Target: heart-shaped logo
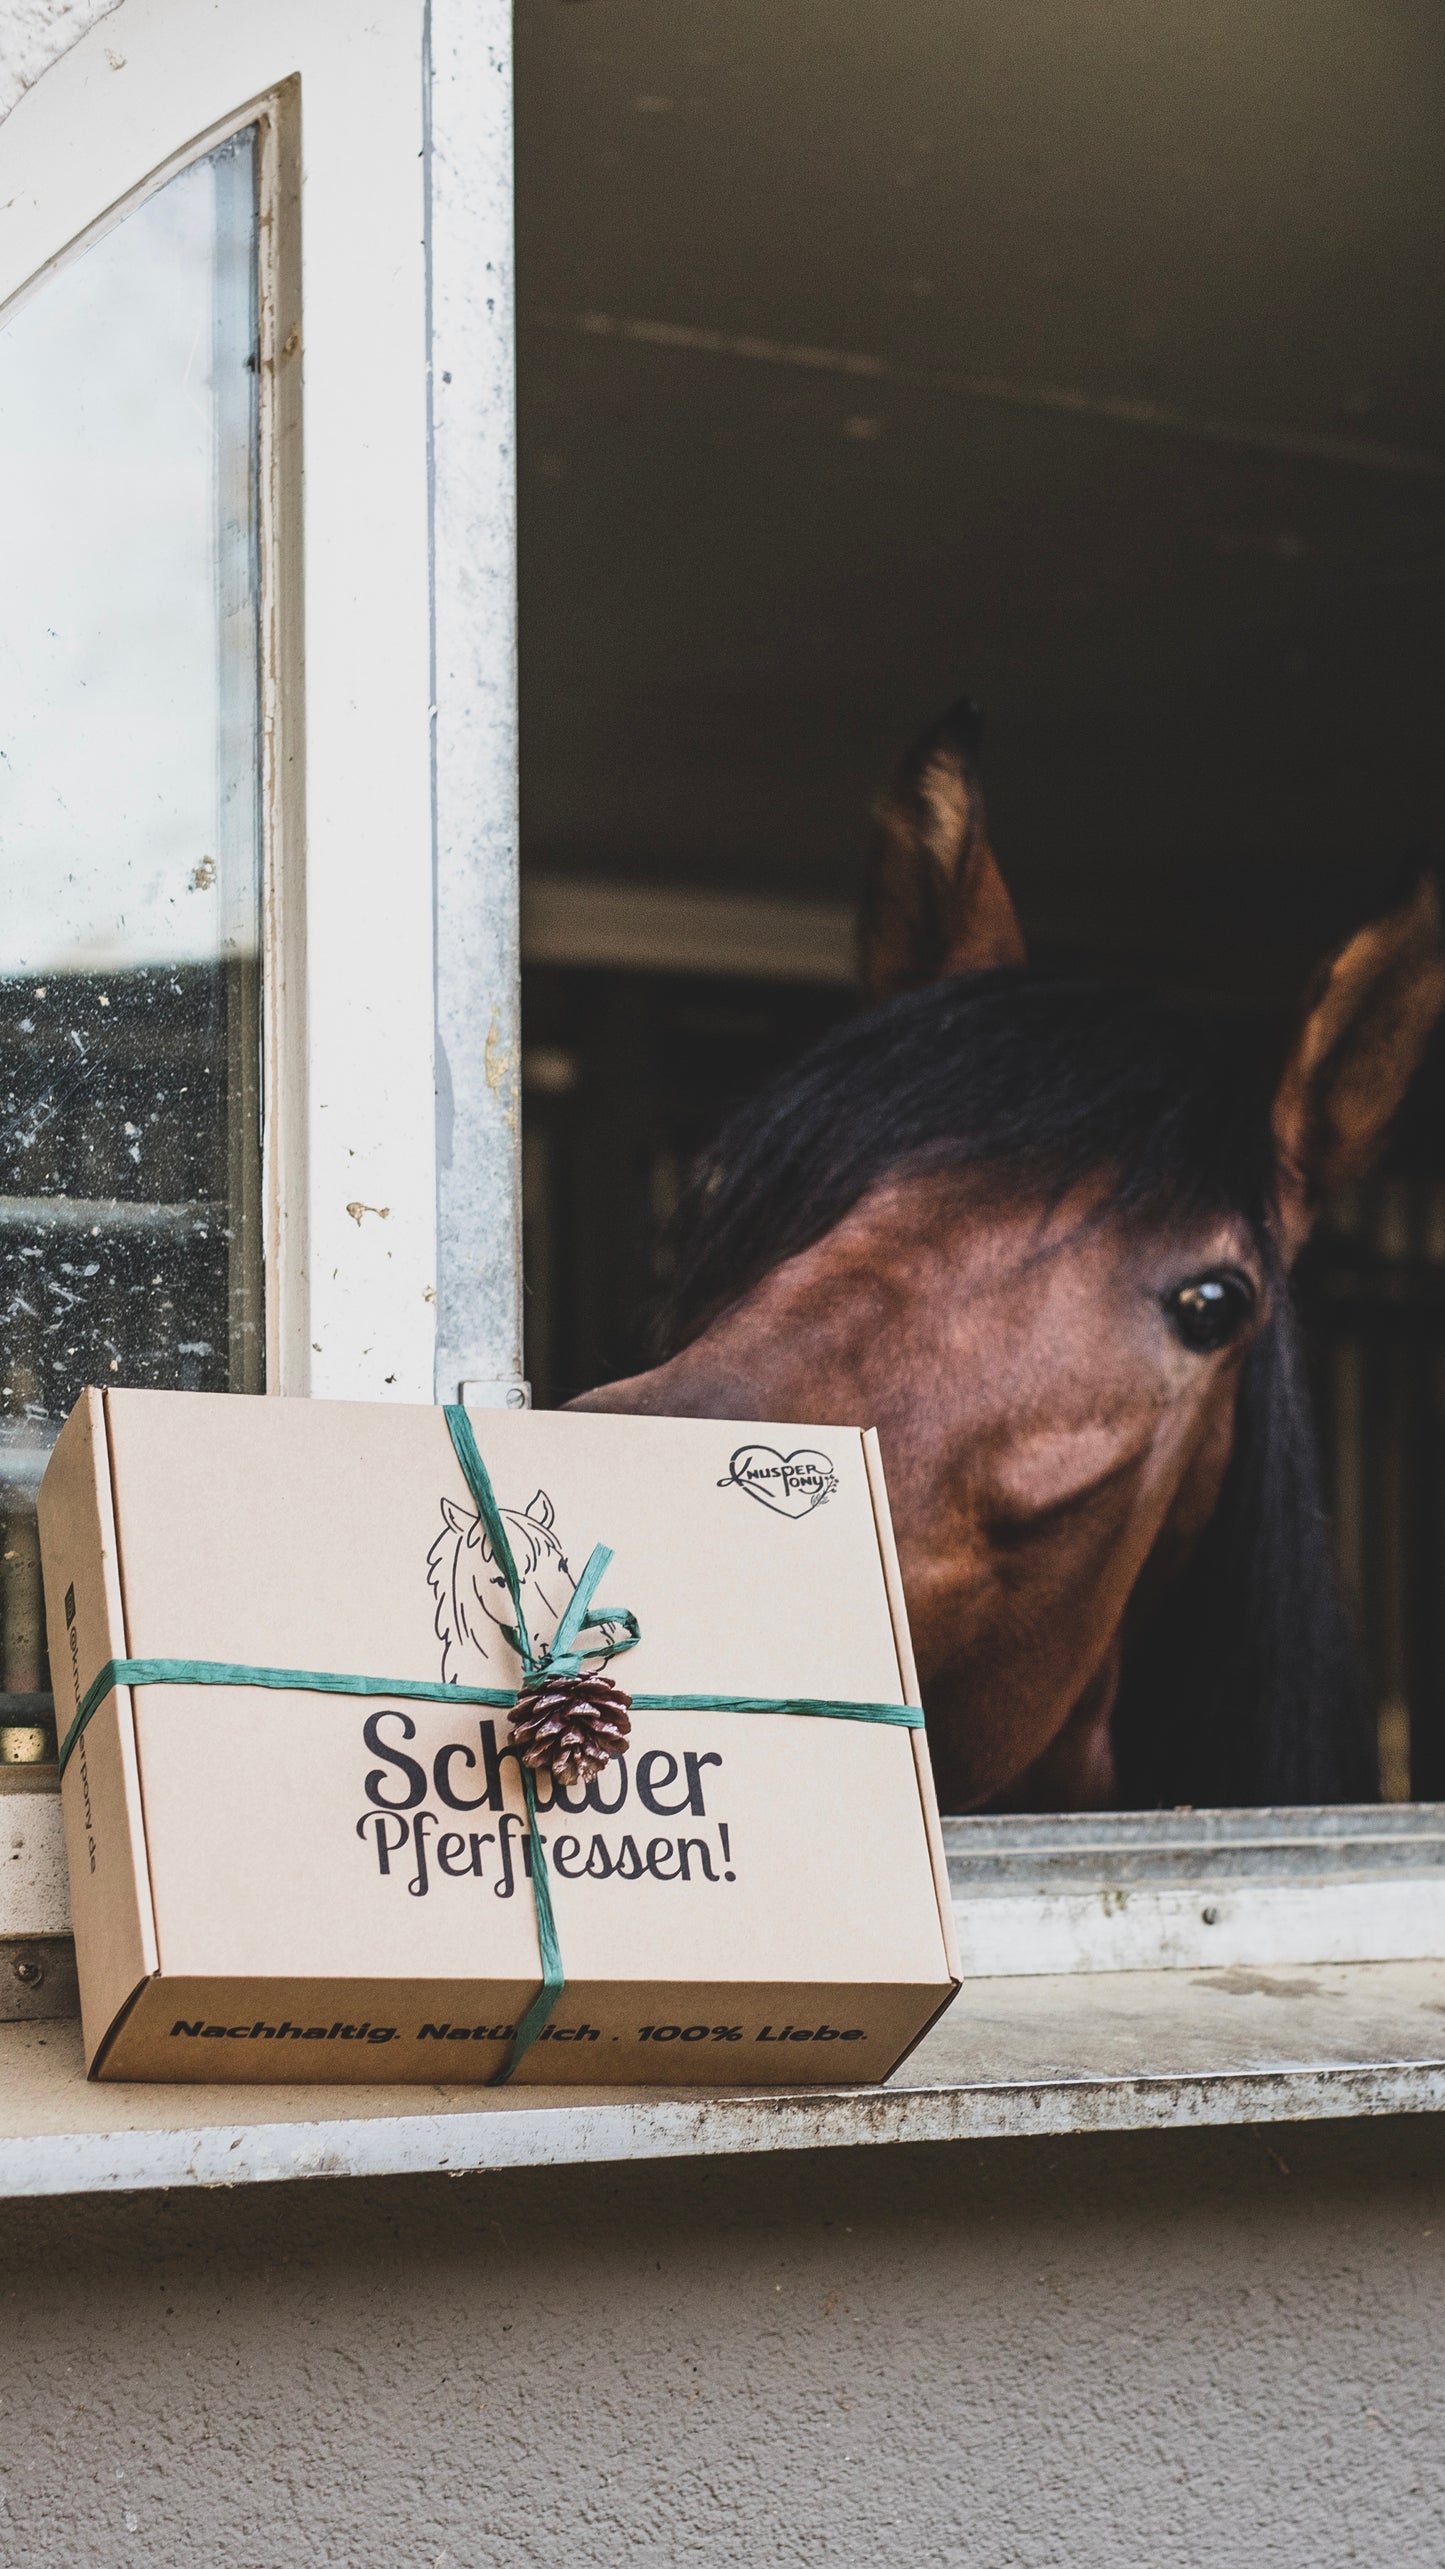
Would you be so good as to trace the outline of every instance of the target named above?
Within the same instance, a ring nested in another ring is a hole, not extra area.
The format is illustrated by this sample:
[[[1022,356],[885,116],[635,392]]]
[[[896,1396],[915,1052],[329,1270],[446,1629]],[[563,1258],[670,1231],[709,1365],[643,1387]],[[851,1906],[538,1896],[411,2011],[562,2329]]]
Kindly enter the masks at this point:
[[[830,1497],[837,1485],[837,1476],[828,1456],[813,1449],[799,1449],[786,1456],[768,1445],[752,1444],[736,1450],[718,1487],[737,1486],[774,1511],[792,1519],[803,1517]]]

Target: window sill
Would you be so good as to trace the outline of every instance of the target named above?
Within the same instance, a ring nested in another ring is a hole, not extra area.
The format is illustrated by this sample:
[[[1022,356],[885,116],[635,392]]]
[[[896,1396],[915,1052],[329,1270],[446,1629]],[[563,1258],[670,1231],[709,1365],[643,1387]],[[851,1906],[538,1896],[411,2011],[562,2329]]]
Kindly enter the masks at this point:
[[[0,1966],[0,2020],[0,2049],[0,2195],[40,2195],[514,2167],[793,2149],[1294,2121],[1445,2109],[1445,1809],[1439,1806],[944,1821],[965,1981],[951,2010],[885,2088],[742,2092],[546,2089],[157,2087],[86,2083],[75,2021],[63,1848],[53,1770],[0,1769]]]
[[[305,2178],[465,2172],[636,2159],[1279,2122],[1445,2110],[1445,1962],[1420,1961],[1277,1970],[1166,1971],[975,1980],[887,2087],[738,2093],[532,2089],[505,2094],[457,2088],[173,2088],[87,2084],[82,2073],[78,2027],[66,2021],[0,2027],[0,2195],[16,2197],[271,2182]]]

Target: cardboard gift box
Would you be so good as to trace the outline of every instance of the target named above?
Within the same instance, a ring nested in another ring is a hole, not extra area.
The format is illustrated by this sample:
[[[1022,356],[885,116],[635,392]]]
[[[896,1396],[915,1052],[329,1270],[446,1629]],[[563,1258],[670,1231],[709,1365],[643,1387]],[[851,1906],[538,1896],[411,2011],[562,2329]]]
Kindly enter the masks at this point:
[[[136,2080],[749,2084],[881,2080],[918,2040],[958,1986],[947,1882],[876,1439],[864,1430],[392,1406],[118,1390],[87,1393],[61,1433],[41,1488],[40,1520],[85,2044],[91,2075]],[[584,1786],[525,1776],[507,1727],[523,1668],[519,1638],[542,1664],[565,1644],[635,1696],[626,1750]],[[614,1555],[597,1589],[597,1543]]]

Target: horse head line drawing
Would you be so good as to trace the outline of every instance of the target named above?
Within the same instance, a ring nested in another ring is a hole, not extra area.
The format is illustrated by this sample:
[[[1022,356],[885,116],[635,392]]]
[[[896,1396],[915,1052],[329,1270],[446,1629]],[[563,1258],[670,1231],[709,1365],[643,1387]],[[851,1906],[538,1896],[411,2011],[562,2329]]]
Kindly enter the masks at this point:
[[[506,1636],[514,1621],[511,1594],[477,1512],[444,1495],[440,1502],[442,1525],[427,1555],[428,1582],[435,1604],[434,1628],[441,1647],[443,1680],[448,1683],[483,1683],[500,1658],[512,1662],[517,1656]],[[540,1487],[523,1509],[501,1508],[521,1591],[524,1619],[534,1648],[544,1649],[558,1629],[577,1585],[556,1530],[554,1503]],[[598,1629],[598,1641],[609,1655],[621,1637],[619,1627],[606,1622]]]

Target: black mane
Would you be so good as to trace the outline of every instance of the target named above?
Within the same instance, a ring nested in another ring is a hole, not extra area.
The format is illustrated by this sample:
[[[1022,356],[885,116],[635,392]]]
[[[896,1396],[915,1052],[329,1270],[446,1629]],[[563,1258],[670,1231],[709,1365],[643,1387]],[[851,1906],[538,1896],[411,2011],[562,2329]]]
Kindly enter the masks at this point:
[[[1181,1221],[1242,1218],[1264,1261],[1273,1313],[1247,1360],[1235,1450],[1220,1506],[1184,1575],[1127,1639],[1115,1730],[1122,1798],[1141,1805],[1300,1802],[1368,1798],[1376,1789],[1355,1654],[1333,1571],[1295,1321],[1275,1242],[1275,1157],[1269,1127],[1270,1057],[1239,1030],[1135,991],[1025,969],[953,977],[845,1022],[731,1120],[695,1170],[674,1228],[674,1277],[660,1317],[660,1353],[674,1352],[781,1262],[823,1236],[885,1175],[910,1168],[991,1169],[1049,1200],[1103,1178],[1109,1217],[1140,1231]]]

